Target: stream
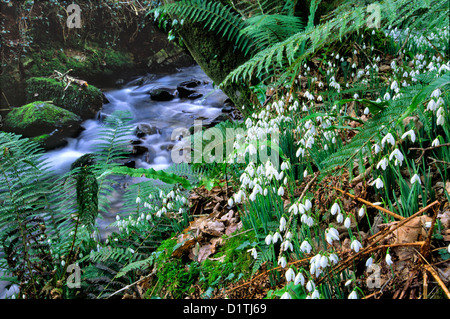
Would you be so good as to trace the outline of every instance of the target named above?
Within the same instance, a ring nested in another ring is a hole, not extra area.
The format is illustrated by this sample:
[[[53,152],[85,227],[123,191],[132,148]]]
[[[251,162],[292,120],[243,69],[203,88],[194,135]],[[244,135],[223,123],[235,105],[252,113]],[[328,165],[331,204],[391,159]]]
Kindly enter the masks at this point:
[[[128,111],[132,119],[130,123],[137,129],[133,130],[140,133],[130,135],[130,140],[136,141],[139,151],[129,159],[134,162],[136,168],[152,168],[159,170],[167,168],[171,163],[170,149],[177,142],[171,140],[171,134],[175,128],[190,128],[194,123],[194,119],[201,119],[208,123],[222,114],[222,108],[228,97],[221,91],[214,88],[212,80],[203,72],[198,65],[181,69],[178,73],[161,76],[146,75],[135,78],[118,89],[103,89],[105,96],[109,102],[104,105],[97,118],[87,120],[81,125],[84,129],[78,137],[67,139],[67,146],[46,152],[44,158],[51,163],[53,171],[57,174],[63,174],[69,171],[72,163],[81,156],[94,151],[103,123],[103,119],[116,111]],[[173,99],[166,101],[160,101],[152,100],[149,91],[159,88],[165,88],[174,92],[179,84],[192,79],[196,80],[197,85],[191,88],[198,94],[189,98],[185,97],[181,98],[178,93]],[[112,195],[111,211],[98,218],[98,227],[101,236],[104,240],[113,229],[107,228],[115,219],[116,214],[120,211],[121,201],[121,193]],[[18,291],[18,287],[13,285],[10,289],[6,289],[7,282],[0,282],[0,299],[10,296]]]

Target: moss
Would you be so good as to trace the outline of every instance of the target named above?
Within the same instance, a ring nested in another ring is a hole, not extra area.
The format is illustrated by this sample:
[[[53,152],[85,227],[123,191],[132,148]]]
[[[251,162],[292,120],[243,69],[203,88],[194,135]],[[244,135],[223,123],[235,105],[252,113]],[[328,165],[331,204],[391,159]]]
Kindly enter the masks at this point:
[[[42,100],[52,101],[52,103],[78,115],[83,119],[91,118],[94,117],[101,108],[103,104],[103,95],[101,91],[95,87],[91,85],[82,88],[74,84],[70,85],[67,89],[65,84],[50,78],[31,78],[26,81],[27,85],[26,92],[26,96],[27,102]]]
[[[5,125],[7,130],[29,137],[35,137],[41,135],[38,140],[46,139],[45,134],[50,134],[56,129],[75,125],[81,123],[81,118],[73,113],[47,102],[37,101],[21,107],[13,109],[5,118]]]

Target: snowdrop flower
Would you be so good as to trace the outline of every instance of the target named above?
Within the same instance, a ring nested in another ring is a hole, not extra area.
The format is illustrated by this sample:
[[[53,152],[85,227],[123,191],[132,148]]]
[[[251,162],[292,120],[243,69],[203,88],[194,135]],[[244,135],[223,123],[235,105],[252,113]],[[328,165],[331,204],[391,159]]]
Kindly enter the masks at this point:
[[[445,124],[445,120],[443,115],[441,115],[443,114],[439,115],[437,119],[436,124],[442,126]]]
[[[342,223],[344,221],[343,214],[341,213],[339,213],[336,219],[338,223]]]
[[[347,229],[350,228],[351,224],[351,219],[347,216],[344,222],[344,225]]]
[[[368,107],[367,106],[364,110],[364,114],[367,115],[368,115],[370,111]]]
[[[306,285],[306,289],[310,292],[314,290],[315,289],[315,285],[313,281],[311,280],[309,280]]]
[[[273,235],[272,240],[272,242],[275,243],[279,240],[281,241],[282,239],[281,235],[279,235],[281,234],[277,232]]]
[[[295,202],[289,209],[288,212],[292,212],[295,215],[299,214],[298,213],[298,206]]]
[[[365,262],[366,267],[371,267],[373,263],[373,258],[371,257],[367,259],[366,264]]]
[[[410,181],[411,183],[412,184],[413,184],[417,182],[420,184],[421,184],[421,180],[419,176],[416,174],[414,174]]]
[[[349,294],[348,299],[358,299],[358,294],[357,296],[356,290],[354,290]]]
[[[333,253],[328,256],[329,260],[335,264],[337,264],[339,259],[337,255]]]
[[[229,207],[233,206],[234,202],[232,197],[230,197],[228,201],[228,206],[231,206]]]
[[[307,240],[304,240],[301,245],[300,247],[301,251],[302,251],[308,254],[311,252],[312,248],[310,244]]]
[[[136,198],[136,202],[137,204],[141,203],[141,198],[139,197]]]
[[[425,110],[431,111],[435,111],[436,109],[436,101],[435,103],[434,99],[432,99],[428,102],[427,107],[427,109]]]
[[[331,245],[334,239],[335,240],[339,241],[339,233],[335,228],[331,227],[332,228],[328,228],[325,232],[326,241]]]
[[[305,202],[304,206],[305,210],[309,211],[312,207],[312,204],[310,200],[308,199],[306,199]]]
[[[280,232],[283,232],[285,230],[286,224],[286,220],[283,215],[280,220],[280,227],[279,225]]]
[[[304,174],[303,172],[303,176],[305,179],[308,175],[308,172],[305,168]]]
[[[394,146],[395,144],[395,140],[391,133],[389,133],[384,137],[383,138],[381,142],[383,148],[386,142]]]
[[[283,196],[284,194],[284,189],[281,185],[280,188],[279,188],[277,193],[278,193],[279,196]]]
[[[295,273],[292,268],[290,268],[286,271],[285,275],[287,283],[288,282],[293,281],[295,278]]]
[[[355,239],[356,240],[353,240],[350,246],[350,248],[354,250],[357,254],[359,251],[361,247],[362,249],[362,245],[359,241]]]
[[[336,202],[332,205],[331,210],[331,214],[334,215],[337,213],[340,213],[340,207],[338,203]]]
[[[449,254],[450,252],[450,243],[447,249],[448,251]]]
[[[372,146],[372,147],[374,150],[375,154],[376,154],[381,151],[381,148],[380,147],[377,143]]]
[[[389,158],[390,162],[395,156],[395,164],[396,166],[398,162],[401,167],[404,157],[402,153],[397,149],[396,149],[390,154]]]
[[[257,149],[256,148],[253,144],[249,144],[249,146],[247,147],[245,152],[249,152],[250,155],[255,155],[257,153]]]
[[[265,241],[266,245],[270,245],[272,242],[273,238],[271,234],[268,234],[265,239]]]
[[[283,267],[284,269],[287,264],[286,258],[284,256],[282,257],[278,260],[278,265],[281,265],[282,269]]]
[[[388,265],[392,265],[393,263],[391,256],[389,253],[389,251],[386,255],[385,260]]]
[[[361,217],[363,217],[365,213],[365,211],[364,207],[361,207],[358,212],[358,216]]]
[[[286,291],[280,298],[281,299],[292,299],[291,295],[289,294],[290,293]]]
[[[402,137],[403,141],[407,136],[409,136],[411,141],[412,142],[414,143],[416,139],[416,136],[414,131],[412,130],[410,130],[406,132],[402,135],[401,139]]]
[[[315,288],[311,296],[311,299],[318,299],[320,298],[320,294],[318,290],[316,289]]]
[[[371,183],[372,187],[375,183],[376,188],[378,189],[383,188],[384,185],[382,180],[379,176],[376,180]]]
[[[257,259],[257,252],[256,248],[252,248],[252,249],[247,250],[247,252],[251,252],[252,257],[255,259]]]
[[[349,286],[353,281],[354,280],[350,279],[346,281],[345,286]]]
[[[328,266],[328,258],[324,255],[323,254],[320,258],[319,263],[322,268],[324,268]]]
[[[391,90],[394,90],[398,89],[398,85],[397,81],[393,81],[395,82],[392,82],[391,86]]]
[[[389,163],[387,159],[387,158],[384,157],[377,165],[377,168],[378,170],[381,166],[382,170],[386,170],[387,167]]]
[[[435,98],[439,98],[441,94],[441,93],[440,89],[437,89],[433,91],[430,96]]]
[[[281,170],[283,170],[283,171],[289,168],[289,167],[288,163],[284,162],[281,164]]]
[[[300,271],[295,277],[294,280],[294,284],[296,285],[301,284],[302,286],[304,285],[304,281],[305,281],[304,277]]]
[[[432,143],[432,147],[436,147],[440,145],[440,142],[438,138],[434,139]]]
[[[383,99],[384,97],[384,100],[388,101],[386,100],[390,100],[391,97],[389,93],[388,92],[384,95]]]

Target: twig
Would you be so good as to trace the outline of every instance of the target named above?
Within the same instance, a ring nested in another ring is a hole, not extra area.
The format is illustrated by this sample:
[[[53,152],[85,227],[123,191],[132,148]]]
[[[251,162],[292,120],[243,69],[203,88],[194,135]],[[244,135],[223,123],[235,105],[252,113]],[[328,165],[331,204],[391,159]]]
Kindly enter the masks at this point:
[[[450,143],[443,143],[445,144],[440,144],[438,145],[425,148],[418,148],[412,147],[408,149],[411,150],[420,150],[422,152],[418,159],[416,160],[420,162],[421,158],[424,156],[425,152],[431,150],[442,147],[449,146],[450,146]]]
[[[426,269],[423,269],[423,299],[428,299],[428,288],[427,273]]]
[[[155,274],[156,272],[156,267],[155,267],[150,274],[142,278],[141,278],[137,281],[118,290],[111,294],[108,298],[109,298],[123,291],[128,289],[137,284],[149,278]]]
[[[377,209],[390,215],[394,217],[395,218],[402,220],[406,218],[390,211],[384,208],[377,205],[375,205],[363,199],[349,193],[333,186],[331,187],[336,190],[337,190],[343,194],[351,197],[367,205]]]
[[[438,209],[434,208],[434,212],[432,220],[430,230],[429,228],[427,239],[426,237],[425,243],[422,247],[421,250],[421,254],[426,258],[428,258],[430,254],[430,248],[431,238],[433,234],[434,229],[434,225],[436,222],[437,215],[438,211]]]
[[[450,298],[450,292],[446,285],[445,284],[441,279],[435,270],[428,264],[424,264],[425,269],[430,273],[437,282],[442,289],[446,295],[449,300]]]

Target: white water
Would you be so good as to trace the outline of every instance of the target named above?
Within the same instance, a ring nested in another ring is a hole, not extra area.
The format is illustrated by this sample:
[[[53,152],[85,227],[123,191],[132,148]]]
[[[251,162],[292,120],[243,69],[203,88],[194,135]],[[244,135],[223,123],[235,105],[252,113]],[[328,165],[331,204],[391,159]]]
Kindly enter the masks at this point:
[[[197,65],[182,70],[178,73],[156,78],[141,86],[137,85],[141,79],[134,80],[120,89],[104,92],[110,103],[104,105],[99,118],[112,114],[115,110],[128,111],[133,118],[131,122],[136,127],[140,124],[149,124],[159,129],[160,134],[148,135],[143,138],[141,146],[147,147],[150,151],[151,156],[144,156],[140,158],[134,158],[137,167],[160,169],[167,168],[171,163],[170,151],[167,150],[168,146],[172,145],[176,142],[171,140],[171,133],[176,128],[188,128],[193,126],[193,120],[200,117],[212,119],[221,114],[221,107],[226,97],[220,90],[214,90],[212,82]],[[47,152],[45,156],[51,164],[53,170],[59,173],[64,173],[70,170],[70,166],[76,159],[85,154],[93,152],[102,123],[99,119],[86,120],[82,125],[85,130],[76,138],[69,138],[67,146]],[[181,99],[177,97],[170,101],[165,102],[153,101],[148,93],[153,88],[171,88],[176,89],[177,84],[193,78],[201,80],[202,84],[193,89],[199,93],[203,93],[203,97],[195,100]],[[134,135],[129,139],[137,139]]]

